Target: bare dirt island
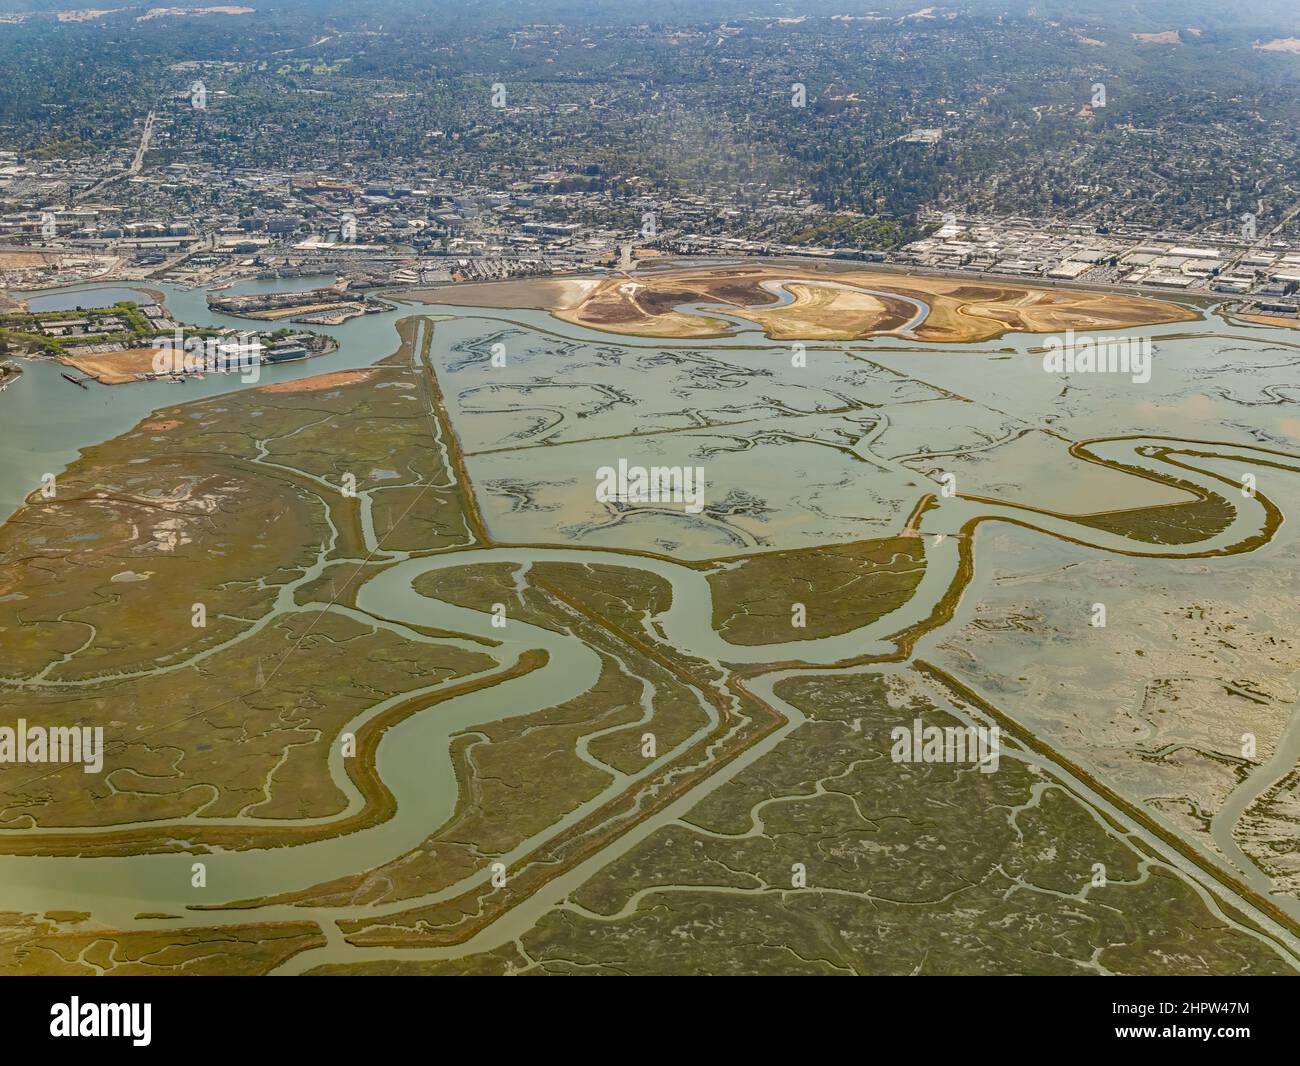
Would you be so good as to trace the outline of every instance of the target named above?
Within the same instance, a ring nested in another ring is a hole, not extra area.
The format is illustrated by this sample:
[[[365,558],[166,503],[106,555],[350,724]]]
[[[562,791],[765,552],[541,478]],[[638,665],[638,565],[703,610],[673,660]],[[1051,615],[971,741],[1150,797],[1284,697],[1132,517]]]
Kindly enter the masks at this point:
[[[1238,314],[1229,317],[1235,319],[1254,324],[1295,329],[1300,329],[1300,318],[1281,315],[1272,315]]]
[[[830,272],[799,266],[741,266],[724,268],[668,270],[643,276],[613,276],[595,284],[575,306],[551,305],[555,317],[574,324],[615,333],[674,338],[720,337],[736,332],[736,324],[708,312],[754,322],[772,339],[850,340],[891,333],[924,341],[949,342],[985,341],[1011,331],[1045,333],[1066,330],[1104,330],[1196,320],[1196,312],[1166,301],[1108,292],[1035,287],[1011,282],[926,277],[865,270]]]
[[[154,373],[153,361],[156,354],[163,349],[149,348],[126,349],[73,356],[61,357],[60,362],[74,368],[104,384],[124,384],[137,380],[138,376]]]
[[[410,290],[404,297],[413,302],[459,306],[510,309],[566,310],[578,305],[601,283],[601,278],[535,278],[490,282],[474,282]]]
[[[368,369],[356,370],[329,372],[305,378],[275,383],[263,386],[265,392],[277,393],[316,392],[358,383],[367,380],[374,372]]]

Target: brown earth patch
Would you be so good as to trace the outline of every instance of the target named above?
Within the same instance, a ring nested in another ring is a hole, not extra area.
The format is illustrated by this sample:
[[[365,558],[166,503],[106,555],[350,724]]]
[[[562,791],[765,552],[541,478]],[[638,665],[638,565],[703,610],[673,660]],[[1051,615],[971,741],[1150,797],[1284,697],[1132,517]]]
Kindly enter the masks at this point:
[[[372,369],[331,372],[291,381],[279,382],[263,386],[263,391],[277,393],[312,392],[360,383],[368,379],[374,373]]]
[[[160,349],[150,348],[119,350],[93,354],[62,357],[60,361],[105,384],[120,384],[135,381],[140,374],[152,374],[154,356]]]

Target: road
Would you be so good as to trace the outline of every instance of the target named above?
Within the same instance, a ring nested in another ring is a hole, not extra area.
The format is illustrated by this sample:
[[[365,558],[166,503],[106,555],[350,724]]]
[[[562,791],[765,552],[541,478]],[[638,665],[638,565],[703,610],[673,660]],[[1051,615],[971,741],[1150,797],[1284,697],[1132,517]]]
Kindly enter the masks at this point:
[[[144,157],[149,147],[152,137],[157,112],[151,111],[147,115],[141,137],[131,164],[127,171],[127,176],[132,177],[137,175],[142,168]]]
[[[110,184],[137,176],[141,172],[145,155],[151,143],[156,116],[156,112],[151,110],[146,117],[142,134],[131,163],[126,169],[99,180],[77,194],[74,200],[81,201],[99,192]]]

